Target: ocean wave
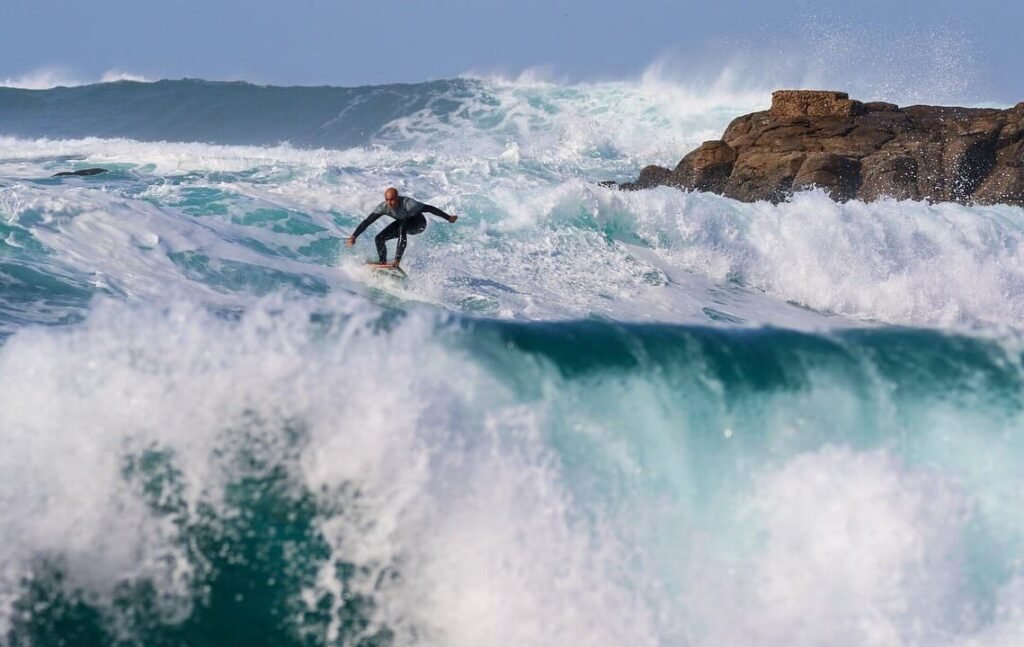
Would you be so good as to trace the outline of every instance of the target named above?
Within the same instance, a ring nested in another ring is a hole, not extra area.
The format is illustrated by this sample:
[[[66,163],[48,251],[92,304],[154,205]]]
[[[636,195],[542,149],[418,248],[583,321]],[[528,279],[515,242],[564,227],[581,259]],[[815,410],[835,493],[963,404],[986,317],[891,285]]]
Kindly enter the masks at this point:
[[[76,139],[92,137],[260,146],[287,143],[297,147],[340,149],[380,145],[401,149],[428,148],[498,156],[514,145],[522,155],[616,157],[642,154],[658,162],[721,130],[731,118],[751,109],[751,98],[721,93],[717,98],[651,77],[635,82],[610,82],[569,86],[468,78],[421,83],[352,88],[259,86],[241,82],[190,80],[143,82],[128,81],[38,90],[0,87],[0,135],[25,138]]]
[[[1020,481],[1021,344],[1016,337],[986,341],[927,331],[888,329],[825,334],[591,322],[517,323],[458,318],[416,308],[398,316],[359,297],[296,300],[271,297],[238,315],[179,300],[156,308],[103,299],[77,327],[23,329],[0,346],[0,376],[7,403],[0,411],[3,541],[0,553],[0,632],[16,641],[45,640],[57,627],[98,641],[199,642],[238,633],[282,644],[313,642],[464,645],[567,642],[577,644],[868,643],[881,634],[900,644],[996,644],[1019,631],[1020,581],[1015,558],[1024,539],[1024,526],[1013,512]]]
[[[0,140],[0,169],[10,184],[0,187],[5,246],[20,269],[7,272],[10,284],[22,297],[32,294],[14,274],[49,276],[69,286],[69,307],[87,302],[76,289],[158,302],[168,290],[234,304],[279,288],[319,295],[337,289],[406,302],[425,302],[454,311],[501,318],[580,318],[785,326],[799,329],[890,324],[958,329],[1017,328],[1023,313],[1020,208],[893,201],[835,203],[822,192],[805,192],[782,204],[745,204],[708,194],[663,189],[620,193],[574,177],[580,170],[526,159],[484,159],[455,153],[359,149],[331,151],[89,139],[61,141],[5,139]],[[402,285],[380,285],[365,274],[359,261],[373,252],[367,242],[350,253],[342,242],[389,185],[463,216],[455,227],[437,221],[412,241],[407,262],[412,278]],[[72,165],[109,167],[110,173],[70,181],[47,176]],[[23,298],[25,310],[46,300]]]

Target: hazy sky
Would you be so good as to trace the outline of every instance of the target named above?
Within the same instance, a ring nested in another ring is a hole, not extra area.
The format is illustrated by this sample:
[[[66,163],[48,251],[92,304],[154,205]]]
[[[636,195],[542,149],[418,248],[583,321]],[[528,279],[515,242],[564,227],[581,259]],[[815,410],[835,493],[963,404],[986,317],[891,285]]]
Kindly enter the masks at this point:
[[[536,67],[555,80],[581,81],[635,78],[656,63],[663,73],[683,81],[712,81],[726,73],[734,84],[749,82],[780,85],[818,84],[882,98],[902,92],[922,99],[1014,103],[1024,99],[1024,35],[1024,3],[1019,0],[943,0],[900,2],[894,0],[741,2],[730,0],[697,2],[650,0],[518,0],[514,2],[360,0],[0,0],[0,83],[23,86],[91,82],[107,77],[241,79],[259,83],[345,86],[448,78],[466,73],[513,76]]]

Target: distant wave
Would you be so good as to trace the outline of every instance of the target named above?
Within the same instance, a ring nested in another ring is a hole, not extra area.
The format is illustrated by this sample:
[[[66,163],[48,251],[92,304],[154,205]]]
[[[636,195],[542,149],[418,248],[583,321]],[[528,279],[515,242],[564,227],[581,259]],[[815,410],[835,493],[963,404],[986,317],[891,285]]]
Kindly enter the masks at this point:
[[[544,156],[554,148],[593,157],[636,156],[636,164],[674,161],[682,151],[718,133],[734,116],[762,107],[748,93],[690,88],[647,77],[638,81],[571,85],[490,79],[462,78],[419,83],[356,87],[285,87],[190,79],[145,83],[131,80],[42,90],[0,87],[0,136],[55,139],[102,138],[263,146],[287,143],[294,147],[341,149],[382,144],[394,149],[451,150],[481,156]]]
[[[57,87],[45,90],[0,87],[0,132],[7,135],[56,138],[110,137],[157,141],[192,141],[223,144],[264,145],[288,142],[297,146],[351,147],[363,144],[389,121],[423,109],[445,95],[470,91],[473,81],[457,80],[361,88],[260,86],[242,82],[222,82],[187,79],[152,82],[122,81],[73,87]]]
[[[17,77],[10,77],[0,80],[0,87],[33,90],[42,90],[60,87],[73,87],[93,84],[97,81],[82,80],[75,74],[62,67],[40,67]],[[150,82],[145,76],[116,69],[112,69],[103,73],[98,83],[108,83],[122,81]]]

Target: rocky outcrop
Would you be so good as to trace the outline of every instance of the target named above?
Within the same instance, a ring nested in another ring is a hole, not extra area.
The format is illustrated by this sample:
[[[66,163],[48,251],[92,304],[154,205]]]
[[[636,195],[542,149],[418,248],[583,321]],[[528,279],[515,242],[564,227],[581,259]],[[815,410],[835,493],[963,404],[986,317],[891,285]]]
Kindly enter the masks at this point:
[[[738,117],[728,126],[721,140],[708,141],[684,157],[673,170],[652,165],[644,169],[636,182],[620,184],[623,189],[641,189],[664,185],[717,193],[743,201],[769,200],[777,202],[797,191],[819,186],[837,200],[892,198],[986,204],[1004,203],[1024,206],[1024,102],[1006,110],[924,106],[899,107],[891,103],[851,101],[846,93],[818,91],[778,91],[773,93],[771,109]]]
[[[72,171],[67,171],[55,173],[51,177],[85,176],[90,176],[108,172],[108,169],[96,167],[98,168],[89,168]]]

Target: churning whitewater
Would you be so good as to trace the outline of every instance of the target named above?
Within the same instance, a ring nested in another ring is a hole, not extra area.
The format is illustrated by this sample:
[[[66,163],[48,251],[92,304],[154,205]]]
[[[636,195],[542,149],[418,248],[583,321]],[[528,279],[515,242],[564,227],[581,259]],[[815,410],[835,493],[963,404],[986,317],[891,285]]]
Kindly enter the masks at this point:
[[[1024,370],[1024,210],[894,201],[837,203],[815,190],[775,206],[665,188],[623,193],[597,183],[634,177],[646,163],[668,164],[768,98],[735,93],[697,94],[658,80],[571,85],[525,80],[462,79],[368,88],[272,88],[200,81],[123,82],[39,91],[0,88],[0,601],[0,643],[15,645],[796,645],[1014,646],[1024,641]],[[460,217],[409,239],[404,282],[369,274],[374,227],[350,250],[344,240],[390,187]],[[85,177],[53,175],[95,166],[109,171]]]

